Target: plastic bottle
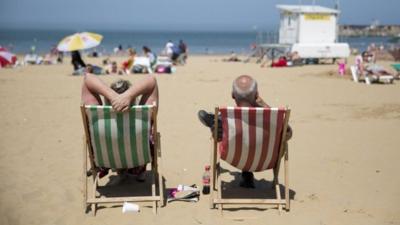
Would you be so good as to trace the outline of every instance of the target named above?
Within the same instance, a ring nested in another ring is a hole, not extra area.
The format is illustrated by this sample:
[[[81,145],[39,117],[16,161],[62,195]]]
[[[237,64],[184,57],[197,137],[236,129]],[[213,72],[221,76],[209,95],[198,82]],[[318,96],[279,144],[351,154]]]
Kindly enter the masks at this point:
[[[210,167],[208,164],[206,167],[205,165],[205,169],[202,179],[203,186],[202,193],[205,194],[209,194],[210,192]]]

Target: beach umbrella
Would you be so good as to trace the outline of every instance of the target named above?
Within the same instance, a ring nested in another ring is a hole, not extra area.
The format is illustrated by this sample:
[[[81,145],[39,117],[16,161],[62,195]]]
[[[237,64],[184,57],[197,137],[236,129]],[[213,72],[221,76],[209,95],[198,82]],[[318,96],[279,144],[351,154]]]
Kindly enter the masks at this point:
[[[99,34],[87,32],[84,32],[80,33],[76,33],[72,35],[68,36],[61,40],[57,47],[58,51],[71,51],[87,49],[94,47],[100,44],[101,40],[102,40],[103,36]]]
[[[13,65],[17,61],[17,57],[14,54],[10,53],[7,49],[0,47],[0,67],[4,67],[10,64]]]

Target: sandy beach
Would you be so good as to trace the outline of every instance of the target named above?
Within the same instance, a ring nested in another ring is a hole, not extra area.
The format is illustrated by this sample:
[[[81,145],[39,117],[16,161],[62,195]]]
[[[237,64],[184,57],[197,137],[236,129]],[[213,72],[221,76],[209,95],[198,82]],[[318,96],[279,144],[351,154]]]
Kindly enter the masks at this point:
[[[173,202],[160,209],[158,214],[154,216],[149,205],[141,204],[141,212],[134,214],[123,214],[121,205],[106,205],[98,210],[95,218],[84,212],[82,190],[82,137],[84,132],[79,108],[82,76],[71,76],[72,68],[67,58],[62,65],[25,66],[13,69],[0,69],[0,176],[2,181],[0,187],[0,224],[6,225],[27,224],[239,224],[316,224],[320,225],[343,224],[400,224],[400,180],[398,175],[400,154],[400,80],[388,85],[355,83],[348,76],[342,77],[336,75],[337,65],[317,65],[288,68],[260,68],[259,64],[222,62],[222,56],[190,56],[187,66],[179,66],[174,74],[157,76],[160,94],[160,104],[158,124],[161,135],[162,162],[166,187],[171,188],[181,184],[200,184],[204,166],[210,163],[211,142],[209,130],[198,121],[197,112],[200,108],[211,112],[216,105],[234,105],[230,92],[233,79],[239,75],[246,74],[253,76],[258,82],[260,95],[272,106],[289,106],[292,110],[290,123],[295,133],[289,143],[290,169],[291,211],[280,214],[275,207],[247,208],[227,207],[222,216],[217,209],[209,210],[208,196],[202,196],[198,203]],[[273,172],[256,173],[256,191],[272,191],[270,184]],[[147,75],[101,76],[108,84],[119,77],[135,82]],[[224,174],[224,180],[237,187],[239,177],[236,172],[236,180],[229,174]],[[101,59],[85,58],[86,62],[100,65]],[[378,62],[388,68],[392,61]]]

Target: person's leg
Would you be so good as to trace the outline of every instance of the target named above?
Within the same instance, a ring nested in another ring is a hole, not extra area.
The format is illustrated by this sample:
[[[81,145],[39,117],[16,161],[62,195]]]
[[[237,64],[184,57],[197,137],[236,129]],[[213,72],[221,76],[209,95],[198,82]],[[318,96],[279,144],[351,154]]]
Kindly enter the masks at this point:
[[[79,64],[75,61],[77,60],[72,60],[72,64],[74,68],[74,72],[75,71],[79,69]]]
[[[380,70],[379,71],[379,75],[394,75],[392,74],[388,71],[384,69]]]
[[[186,53],[183,53],[183,62],[185,65],[188,57],[188,53],[184,52]]]
[[[254,174],[251,172],[246,171],[242,171],[241,177],[242,175],[242,181],[240,182],[240,186],[246,188],[255,188],[254,181]]]
[[[80,58],[79,58],[78,62],[81,67],[86,67],[86,65],[82,59]]]
[[[184,65],[185,63],[185,57],[184,53],[182,53],[178,56],[177,61],[180,65]]]
[[[198,117],[201,123],[206,126],[210,128],[211,132],[213,132],[214,128],[214,119],[215,115],[211,113],[207,113],[207,112],[203,110],[199,110],[198,113]],[[220,141],[221,141],[222,137],[222,122],[221,115],[218,115],[218,121],[217,140]]]

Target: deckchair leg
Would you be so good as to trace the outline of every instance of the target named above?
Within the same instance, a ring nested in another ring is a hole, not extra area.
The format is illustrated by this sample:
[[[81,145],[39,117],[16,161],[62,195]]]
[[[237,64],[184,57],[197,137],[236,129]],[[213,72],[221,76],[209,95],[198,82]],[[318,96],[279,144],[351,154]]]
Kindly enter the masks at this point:
[[[286,211],[289,211],[290,209],[290,204],[289,187],[289,172],[288,151],[286,151],[284,162],[285,172],[285,198],[286,202],[285,207]]]
[[[164,200],[164,192],[163,194],[164,190],[162,180],[162,176],[159,172],[158,176],[159,188],[160,202],[158,206],[159,207],[163,207],[165,203]]]
[[[221,169],[219,160],[218,159],[217,168],[217,174],[218,190],[218,199],[222,199],[222,184],[221,173]],[[219,206],[219,210],[222,216],[223,210],[223,205],[222,202]]]
[[[213,146],[213,150],[211,154],[211,160],[212,158],[211,165],[211,166],[215,166],[217,162],[217,157],[218,139],[218,117],[219,111],[218,107],[215,108],[214,117],[214,127],[212,140]],[[211,179],[215,179],[213,180],[214,185],[210,187],[215,190],[216,178],[216,171],[214,170],[211,176]]]
[[[87,160],[86,156],[87,144],[85,136],[83,138],[83,171],[82,175],[83,183],[83,191],[82,189],[83,195],[83,203],[84,209],[86,212],[87,206],[87,177],[86,173],[87,169]]]
[[[98,185],[98,181],[99,177],[98,173],[96,171],[96,174],[92,176],[96,177],[94,178],[93,189],[92,198],[94,199],[96,198],[96,194]],[[91,208],[93,217],[94,216],[96,215],[97,205],[96,203],[92,203]]]
[[[367,76],[366,75],[365,80],[366,84],[369,85],[371,84],[371,81],[369,77]]]
[[[156,148],[157,158],[157,171],[159,187],[159,194],[161,199],[159,207],[160,207],[164,206],[165,202],[164,195],[163,176],[162,177],[163,172],[162,171],[161,152],[161,146],[160,133],[157,133],[157,144]]]
[[[213,146],[212,149],[210,156],[210,165],[211,169],[210,178],[210,199],[209,197],[210,205],[210,209],[212,209],[215,207],[214,200],[215,190],[216,166],[215,156],[214,151],[215,153],[215,149]],[[214,141],[210,142],[213,143],[214,143]]]
[[[156,186],[155,188],[156,184],[155,186],[156,182],[156,173],[153,173],[152,180],[152,196],[155,197],[156,195]],[[156,214],[157,214],[157,201],[154,201],[153,204],[153,213]]]
[[[91,206],[91,215],[94,216],[96,215],[97,205],[98,204],[92,203]]]
[[[279,183],[278,178],[278,176],[279,170],[275,168],[273,170],[273,178],[274,176],[273,181],[273,187],[277,185]]]
[[[214,200],[214,192],[215,192],[214,188],[212,188],[214,184],[213,178],[211,178],[210,181],[210,195],[209,199],[210,209],[213,209],[215,207]]]
[[[279,183],[275,185],[276,193],[277,200],[280,201],[281,199],[281,195],[279,185]],[[282,210],[282,206],[281,203],[278,203],[279,214],[281,215]]]

